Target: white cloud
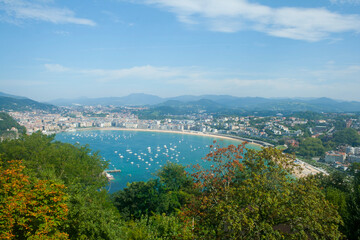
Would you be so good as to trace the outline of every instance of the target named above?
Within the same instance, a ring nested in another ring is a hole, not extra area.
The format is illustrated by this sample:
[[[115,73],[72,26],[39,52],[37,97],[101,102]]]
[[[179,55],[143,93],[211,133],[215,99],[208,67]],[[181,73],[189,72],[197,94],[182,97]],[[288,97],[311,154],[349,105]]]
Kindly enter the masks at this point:
[[[137,2],[156,6],[172,12],[176,15],[178,20],[187,24],[205,24],[211,31],[230,32],[235,32],[243,30],[253,30],[261,32],[274,36],[293,39],[311,41],[317,41],[328,38],[334,33],[351,32],[360,32],[360,15],[356,14],[348,15],[332,12],[323,8],[304,8],[286,7],[274,8],[256,3],[252,3],[247,0],[169,0],[138,0]]]
[[[69,70],[71,70],[59,64],[44,64],[45,68],[49,71],[54,72],[65,72]]]
[[[333,4],[349,4],[358,5],[360,4],[360,0],[331,0],[329,1]]]
[[[74,12],[70,10],[65,8],[60,8],[54,7],[47,5],[52,3],[52,1],[38,1],[34,2],[22,0],[0,0],[0,10],[6,13],[7,20],[11,22],[24,20],[29,19],[54,23],[57,24],[68,24],[66,23],[94,26],[97,24],[93,21],[88,19],[75,17]],[[1,18],[4,19],[4,17]]]

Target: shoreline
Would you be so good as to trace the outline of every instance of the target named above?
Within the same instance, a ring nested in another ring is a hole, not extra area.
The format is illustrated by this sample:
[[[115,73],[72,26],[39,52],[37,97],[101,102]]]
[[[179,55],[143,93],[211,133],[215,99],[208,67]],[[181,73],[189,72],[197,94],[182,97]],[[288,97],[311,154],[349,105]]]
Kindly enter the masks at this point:
[[[100,131],[112,131],[147,132],[167,133],[176,134],[180,134],[191,135],[196,136],[209,137],[217,139],[223,139],[235,141],[242,143],[246,141],[250,145],[252,145],[261,148],[270,145],[264,145],[269,143],[263,142],[263,145],[255,142],[250,142],[245,140],[240,137],[234,136],[229,136],[216,134],[206,133],[194,131],[179,131],[165,130],[143,129],[132,129],[124,128],[108,127],[104,128],[98,127],[90,127],[88,128],[77,128],[72,131],[87,131],[91,130]],[[294,177],[301,178],[309,175],[313,175],[317,173],[323,172],[311,165],[297,159],[296,160],[300,162],[298,164],[301,168],[301,170],[297,169],[294,173]]]
[[[180,131],[164,130],[144,129],[135,129],[123,128],[109,127],[105,128],[97,127],[92,127],[88,128],[77,128],[73,130],[78,131],[98,130],[111,131],[135,131],[148,132],[169,133],[182,134],[198,136],[210,137],[229,140],[243,142],[248,142],[249,145],[253,145],[259,147],[264,147],[264,145],[254,142],[250,142],[245,140],[240,137],[214,134],[194,131]]]

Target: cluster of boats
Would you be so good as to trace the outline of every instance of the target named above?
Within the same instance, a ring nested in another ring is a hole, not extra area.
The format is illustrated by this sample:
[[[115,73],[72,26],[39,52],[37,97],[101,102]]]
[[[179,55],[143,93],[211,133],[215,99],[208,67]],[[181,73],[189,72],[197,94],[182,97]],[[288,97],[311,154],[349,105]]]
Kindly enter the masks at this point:
[[[83,144],[88,143],[94,150],[101,149],[101,153],[104,157],[103,159],[109,162],[109,170],[121,169],[123,174],[121,175],[130,177],[141,172],[153,173],[164,165],[167,161],[188,164],[190,162],[185,158],[189,153],[205,149],[208,150],[208,145],[199,146],[194,142],[189,142],[189,140],[184,140],[184,138],[170,138],[170,142],[159,144],[159,142],[152,142],[148,140],[144,140],[144,144],[148,143],[148,146],[138,145],[135,139],[131,139],[136,133],[119,133],[101,132],[72,132],[61,137],[66,141],[71,142],[79,141]],[[109,180],[113,180],[116,178],[112,174],[106,173]],[[201,156],[200,159],[199,158],[193,160],[201,160]],[[134,168],[139,168],[139,170],[132,169]]]

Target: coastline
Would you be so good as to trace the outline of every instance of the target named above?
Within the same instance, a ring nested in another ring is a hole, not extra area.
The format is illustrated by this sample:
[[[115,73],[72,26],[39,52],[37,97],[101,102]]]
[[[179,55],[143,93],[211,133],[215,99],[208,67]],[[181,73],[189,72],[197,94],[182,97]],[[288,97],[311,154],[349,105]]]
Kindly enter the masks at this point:
[[[195,131],[181,131],[165,130],[143,129],[132,129],[126,128],[108,127],[104,128],[98,127],[90,127],[86,128],[77,128],[72,131],[89,131],[93,130],[98,131],[116,131],[149,132],[166,133],[177,134],[182,134],[198,136],[209,137],[217,139],[224,139],[228,140],[237,141],[241,143],[245,142],[246,140],[241,139],[241,137],[215,134],[199,132]],[[294,176],[297,178],[301,178],[309,175],[313,175],[321,172],[325,173],[311,165],[297,159],[298,164],[301,168],[294,172]],[[248,143],[250,145],[255,146],[261,149],[265,146],[268,146],[265,141],[263,145],[255,142],[251,142],[247,141]]]
[[[250,142],[240,138],[240,137],[231,136],[206,133],[194,131],[180,131],[164,130],[144,129],[134,129],[124,128],[108,127],[104,128],[98,127],[91,127],[87,128],[77,128],[73,130],[78,131],[98,130],[111,131],[135,131],[148,132],[169,133],[182,134],[198,136],[210,137],[214,138],[239,141],[241,143],[245,142],[246,141],[249,145],[253,145],[259,147],[264,147],[264,146],[258,143],[254,142]]]

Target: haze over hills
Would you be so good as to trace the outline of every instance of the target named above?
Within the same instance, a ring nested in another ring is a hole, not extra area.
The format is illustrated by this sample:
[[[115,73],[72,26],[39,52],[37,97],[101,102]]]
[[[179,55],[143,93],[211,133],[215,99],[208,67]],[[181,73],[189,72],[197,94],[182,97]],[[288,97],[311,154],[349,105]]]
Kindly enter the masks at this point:
[[[86,105],[103,105],[126,106],[149,106],[153,108],[162,107],[168,107],[186,109],[200,109],[208,111],[214,111],[222,109],[234,109],[248,111],[305,111],[328,112],[355,112],[360,111],[360,102],[352,101],[345,101],[335,100],[328,98],[273,98],[251,97],[238,97],[227,95],[199,95],[201,96],[187,95],[167,98],[163,98],[153,95],[138,93],[122,97],[89,98],[67,99],[60,99],[49,102],[52,104],[62,106],[70,106],[75,104]]]
[[[131,94],[127,96],[121,97],[112,97],[94,98],[90,98],[84,97],[73,99],[58,99],[50,101],[48,103],[60,106],[83,105],[103,105],[126,106],[131,106],[152,105],[161,103],[165,101],[163,98],[154,95],[139,93]]]
[[[238,112],[247,111],[289,111],[293,112],[300,111],[329,112],[360,112],[360,102],[352,101],[343,101],[326,98],[276,98],[248,97],[238,97],[227,95],[202,95],[198,96],[190,95],[186,95],[168,98],[164,98],[153,95],[141,93],[131,94],[127,96],[119,97],[114,97],[92,98],[83,97],[75,99],[59,99],[51,101],[48,103],[42,103],[23,97],[8,94],[0,92],[0,111],[6,111],[10,110],[19,111],[39,109],[51,111],[56,110],[57,106],[92,105],[101,105],[105,106],[109,105],[118,106],[145,106],[162,111],[166,110],[172,112],[184,113],[201,111],[214,112],[230,112],[234,111]]]

